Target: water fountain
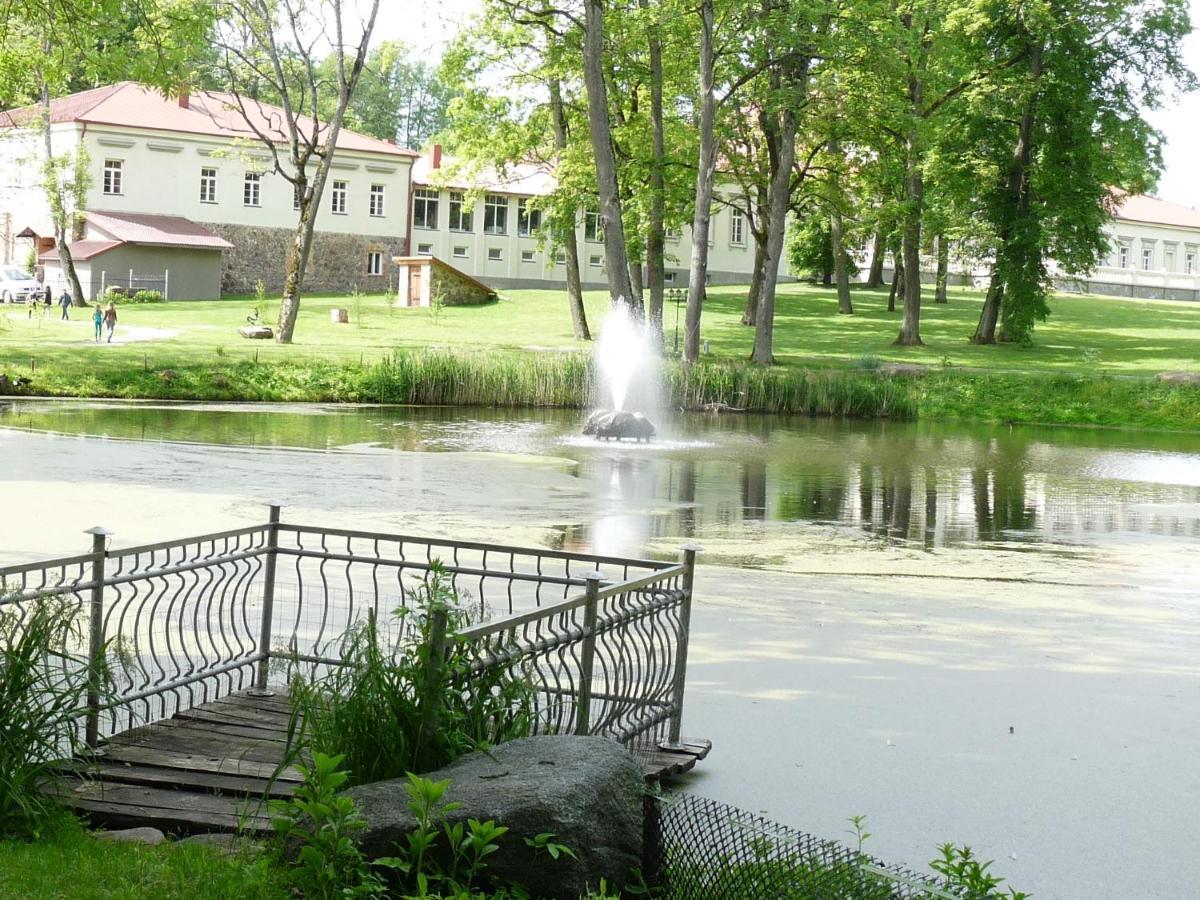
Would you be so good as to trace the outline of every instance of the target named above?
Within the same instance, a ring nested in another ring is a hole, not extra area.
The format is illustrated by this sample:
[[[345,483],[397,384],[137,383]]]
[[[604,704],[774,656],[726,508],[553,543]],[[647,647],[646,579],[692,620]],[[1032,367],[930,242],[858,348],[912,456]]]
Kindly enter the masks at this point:
[[[650,334],[642,322],[638,321],[625,303],[616,303],[606,320],[595,350],[597,390],[593,408],[582,429],[583,434],[607,440],[649,441],[656,432],[656,427],[645,413],[659,409],[660,401],[659,353]]]

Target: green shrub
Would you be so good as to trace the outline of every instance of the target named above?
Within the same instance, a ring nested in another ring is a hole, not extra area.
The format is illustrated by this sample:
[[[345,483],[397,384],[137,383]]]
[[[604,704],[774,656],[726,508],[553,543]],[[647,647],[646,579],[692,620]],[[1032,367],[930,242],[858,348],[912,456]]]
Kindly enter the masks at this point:
[[[130,297],[127,302],[134,304],[149,304],[166,302],[166,297],[162,292],[154,290],[139,290]]]
[[[459,601],[441,564],[435,560],[422,586],[408,594],[409,607],[396,610],[391,625],[396,637],[382,635],[376,615],[371,614],[348,630],[341,641],[343,663],[319,680],[293,679],[291,691],[293,713],[289,730],[289,760],[309,751],[344,756],[353,783],[367,783],[437,769],[465,753],[531,734],[535,707],[533,687],[525,680],[498,669],[472,673],[470,649],[457,639],[457,632],[470,621],[470,613]],[[443,622],[443,638],[436,637]]]

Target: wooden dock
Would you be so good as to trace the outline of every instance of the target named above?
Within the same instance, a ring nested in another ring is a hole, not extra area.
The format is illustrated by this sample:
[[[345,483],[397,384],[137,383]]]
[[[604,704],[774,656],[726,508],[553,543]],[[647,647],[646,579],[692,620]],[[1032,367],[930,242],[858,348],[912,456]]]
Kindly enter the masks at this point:
[[[117,734],[105,742],[95,759],[73,761],[67,768],[67,777],[56,790],[62,801],[97,826],[114,829],[148,826],[176,835],[238,831],[257,836],[271,831],[266,799],[290,798],[301,775],[292,767],[275,774],[284,758],[290,706],[282,692],[264,697],[242,692],[177,713],[174,717]],[[634,750],[648,782],[656,782],[691,770],[711,749],[711,741],[688,739],[677,743],[661,742],[655,747]]]

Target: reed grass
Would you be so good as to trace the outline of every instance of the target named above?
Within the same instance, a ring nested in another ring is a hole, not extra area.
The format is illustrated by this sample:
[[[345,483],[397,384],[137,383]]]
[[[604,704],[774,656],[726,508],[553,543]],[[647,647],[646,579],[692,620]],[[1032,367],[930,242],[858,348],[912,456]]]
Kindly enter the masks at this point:
[[[764,369],[744,362],[706,361],[689,368],[668,360],[663,366],[665,401],[673,408],[696,411],[716,407],[759,413],[866,419],[972,420],[1005,423],[1093,425],[1200,431],[1200,386],[1102,375],[1000,373],[940,367],[909,377],[870,367],[810,369],[792,365]],[[577,352],[537,352],[400,349],[375,362],[297,361],[234,361],[216,357],[205,363],[166,360],[153,364],[121,359],[81,372],[78,367],[55,363],[39,366],[18,392],[29,395],[188,400],[375,403],[456,406],[585,408],[593,392],[594,374],[589,355]]]
[[[74,715],[85,703],[89,661],[71,650],[84,642],[77,607],[61,598],[36,598],[21,605],[0,606],[0,837],[37,837],[45,822],[57,812],[57,805],[46,789],[56,776],[55,761],[69,757],[79,742]]]

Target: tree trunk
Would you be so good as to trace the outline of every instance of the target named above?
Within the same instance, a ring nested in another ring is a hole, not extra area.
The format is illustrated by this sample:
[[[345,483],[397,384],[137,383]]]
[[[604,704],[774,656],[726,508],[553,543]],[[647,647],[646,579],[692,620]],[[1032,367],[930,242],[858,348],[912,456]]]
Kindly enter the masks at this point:
[[[996,344],[996,325],[1001,316],[1005,291],[1002,263],[1008,251],[1016,220],[1024,214],[1028,214],[1031,202],[1028,173],[1032,157],[1032,146],[1035,115],[1036,90],[1031,90],[1023,108],[1018,130],[1018,137],[1012,156],[1006,184],[1005,197],[1008,210],[999,230],[996,257],[988,293],[976,332],[972,339],[975,344]],[[1039,43],[1034,45],[1030,57],[1030,80],[1036,85],[1042,74],[1043,46]]]
[[[634,301],[632,306],[640,311],[643,307],[644,283],[643,275],[642,264],[638,259],[629,258],[629,275]]]
[[[836,284],[839,314],[854,314],[849,284],[849,276],[846,257],[843,247],[843,226],[841,210],[835,205],[831,213],[830,225],[831,229],[831,239],[834,258],[834,273]]]
[[[700,21],[699,74],[700,103],[699,152],[691,249],[683,360],[686,365],[697,361],[700,349],[700,323],[706,291],[709,234],[716,162],[713,24],[713,0],[702,0],[699,7]]]
[[[44,168],[46,179],[47,198],[51,209],[56,247],[61,267],[70,287],[73,305],[82,307],[86,303],[69,245],[73,212],[63,196],[63,187],[58,176],[58,167],[54,159],[51,124],[51,111],[49,82],[44,71],[41,73],[42,131],[46,157]],[[50,52],[50,34],[48,30],[42,45],[44,57],[48,57]],[[72,178],[78,177],[78,167],[73,165]],[[53,3],[49,8],[51,25],[53,23]],[[79,153],[81,149],[77,146],[74,152]]]
[[[576,233],[573,220],[568,226],[561,229],[557,237],[563,249],[568,298],[575,340],[591,341],[590,331],[583,302]],[[560,154],[567,148],[567,127],[560,82],[556,79],[551,79],[549,86],[550,103],[553,123],[555,148]]]
[[[905,282],[904,307],[902,325],[895,344],[903,346],[917,346],[923,343],[920,336],[921,286],[920,250],[924,187],[922,164],[923,160],[922,136],[919,123],[926,113],[924,106],[924,80],[929,54],[928,20],[924,19],[921,26],[923,34],[917,60],[909,68],[907,98],[911,121],[905,143],[904,212],[902,222],[902,250]],[[910,29],[914,25],[909,18],[905,23]]]
[[[281,343],[291,343],[298,315],[305,271],[312,244],[314,220],[319,197],[315,185],[313,191],[307,195],[302,191],[300,219],[293,236],[291,247],[286,261],[284,286],[277,325],[276,342]]]
[[[337,106],[324,124],[325,136],[319,150],[314,150],[315,139],[305,147],[295,138],[302,124],[293,114],[288,127],[292,133],[291,162],[295,179],[294,186],[300,196],[300,216],[286,264],[284,288],[277,326],[276,342],[283,344],[291,343],[298,315],[307,263],[311,248],[315,223],[347,108],[360,78],[381,0],[372,0],[350,71],[346,71],[345,47],[335,43]],[[307,164],[312,155],[317,155],[318,162],[312,181],[311,189],[306,190]],[[277,48],[272,44],[270,51],[275,70],[283,81],[283,65]],[[342,35],[341,6],[333,6],[338,37]],[[307,86],[315,96],[317,88],[313,73],[309,69]]]
[[[662,44],[657,23],[652,26],[649,43],[649,54],[651,94],[652,156],[650,184],[649,230],[646,249],[649,297],[646,318],[652,339],[660,347],[664,345],[663,312],[665,277],[665,133],[664,129]],[[646,5],[647,0],[642,0],[642,6]]]
[[[777,278],[783,250],[786,221],[790,198],[791,178],[795,158],[796,116],[793,105],[787,104],[778,116],[779,125],[774,130],[774,139],[768,135],[768,145],[775,144],[771,151],[771,178],[768,191],[769,205],[767,248],[757,315],[755,340],[751,359],[754,364],[769,365],[774,364],[773,347],[773,326]]]
[[[885,239],[881,229],[877,229],[873,236],[872,255],[867,280],[865,287],[869,289],[882,287],[884,283],[883,272],[885,249]]]
[[[836,284],[839,314],[853,314],[853,309],[849,286],[849,279],[846,256],[843,244],[843,218],[840,204],[842,200],[839,174],[836,169],[831,174],[831,184],[833,192],[833,202],[830,213],[830,240],[834,266],[834,276]],[[841,153],[838,141],[832,139],[829,143],[829,152],[836,162]]]
[[[949,245],[944,234],[940,234],[935,237],[937,262],[935,290],[935,304],[946,304],[948,299]]]
[[[993,265],[988,291],[986,295],[976,332],[972,339],[972,343],[979,344],[996,344],[996,325],[998,320],[1003,294],[1003,284],[997,268]]]
[[[917,346],[923,344],[920,334],[921,290],[920,252],[922,203],[924,186],[916,148],[916,133],[910,135],[906,163],[907,172],[905,182],[906,206],[902,234],[902,251],[905,287],[902,325],[895,344],[903,346]]]
[[[604,40],[604,0],[585,0],[585,30],[583,48],[584,81],[587,95],[589,128],[596,168],[601,219],[603,224],[607,282],[612,301],[632,305],[635,298],[629,275],[629,264],[624,231],[616,162],[613,144],[603,66]]]
[[[898,297],[903,303],[904,289],[904,269],[903,262],[898,253],[893,253],[893,260],[894,266],[893,277],[890,288],[887,311],[894,312],[896,308],[896,304]]]
[[[766,236],[755,234],[755,251],[750,285],[745,309],[741,321],[742,325],[751,326],[756,325],[757,311],[766,260]]]

